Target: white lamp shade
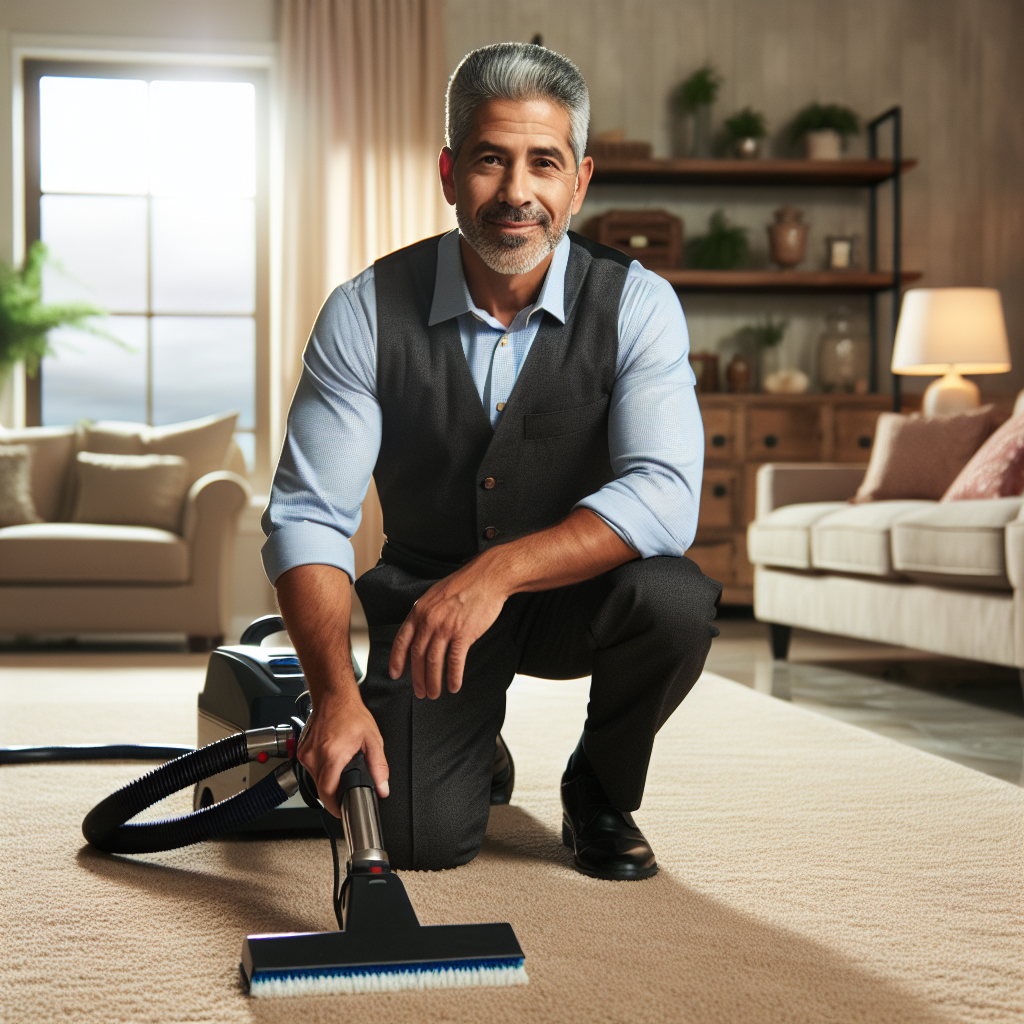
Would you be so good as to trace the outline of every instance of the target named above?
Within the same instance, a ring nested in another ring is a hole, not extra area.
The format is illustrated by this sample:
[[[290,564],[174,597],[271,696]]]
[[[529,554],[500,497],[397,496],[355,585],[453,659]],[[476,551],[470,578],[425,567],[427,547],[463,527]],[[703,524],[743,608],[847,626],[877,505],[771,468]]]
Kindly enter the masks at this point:
[[[939,375],[951,372],[971,374],[999,373],[1008,371],[1011,365],[1007,335],[1000,296],[996,289],[976,288],[947,288],[943,289],[910,289],[904,297],[895,339],[891,369],[893,373],[913,375]]]

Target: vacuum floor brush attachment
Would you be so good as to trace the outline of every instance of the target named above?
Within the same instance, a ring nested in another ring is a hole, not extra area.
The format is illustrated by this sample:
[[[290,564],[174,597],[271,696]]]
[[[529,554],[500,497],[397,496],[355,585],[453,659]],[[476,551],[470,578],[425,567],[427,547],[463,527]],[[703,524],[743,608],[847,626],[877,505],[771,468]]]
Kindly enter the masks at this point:
[[[358,753],[343,772],[338,797],[342,812],[341,824],[324,810],[323,817],[331,839],[335,870],[334,901],[340,932],[249,935],[243,943],[241,969],[243,981],[252,996],[323,995],[478,986],[508,986],[528,983],[523,953],[510,924],[421,926],[400,878],[392,872],[383,846],[376,793],[362,753]],[[337,844],[340,837],[346,841],[349,854],[342,882]],[[308,776],[300,775],[300,788],[309,803],[316,798]]]

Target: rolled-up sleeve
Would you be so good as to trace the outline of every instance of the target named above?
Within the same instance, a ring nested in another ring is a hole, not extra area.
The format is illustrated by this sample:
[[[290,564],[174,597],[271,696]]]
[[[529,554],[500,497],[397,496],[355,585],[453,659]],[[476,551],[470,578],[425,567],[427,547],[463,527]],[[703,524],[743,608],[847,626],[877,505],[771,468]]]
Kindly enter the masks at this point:
[[[697,527],[704,452],[703,426],[695,393],[695,379],[688,360],[689,342],[685,318],[675,292],[668,282],[633,262],[627,277],[619,307],[619,354],[609,413],[609,450],[615,479],[576,505],[593,510],[643,558],[658,555],[681,556],[693,542]]]
[[[303,371],[290,409],[285,440],[262,525],[267,538],[262,550],[263,565],[272,584],[287,570],[302,564],[332,564],[355,579],[354,554],[351,539],[360,523],[361,509],[380,447],[382,414],[376,395],[376,353],[375,292],[372,268],[333,292],[321,310],[303,355]]]

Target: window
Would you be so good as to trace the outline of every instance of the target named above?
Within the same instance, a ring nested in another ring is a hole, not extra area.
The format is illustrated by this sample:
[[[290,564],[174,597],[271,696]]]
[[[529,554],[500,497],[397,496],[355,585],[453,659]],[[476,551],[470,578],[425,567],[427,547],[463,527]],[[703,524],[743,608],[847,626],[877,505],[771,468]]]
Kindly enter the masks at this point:
[[[100,64],[50,64],[35,61],[26,63],[26,241],[42,238],[57,266],[47,268],[43,282],[44,301],[86,300],[109,312],[99,326],[123,344],[82,331],[62,330],[50,334],[56,354],[43,360],[35,415],[43,425],[73,423],[83,419],[123,419],[160,425],[237,408],[239,413],[237,438],[252,469],[262,420],[256,382],[260,348],[266,349],[262,148],[260,77],[193,68],[177,73],[165,68],[113,68]]]

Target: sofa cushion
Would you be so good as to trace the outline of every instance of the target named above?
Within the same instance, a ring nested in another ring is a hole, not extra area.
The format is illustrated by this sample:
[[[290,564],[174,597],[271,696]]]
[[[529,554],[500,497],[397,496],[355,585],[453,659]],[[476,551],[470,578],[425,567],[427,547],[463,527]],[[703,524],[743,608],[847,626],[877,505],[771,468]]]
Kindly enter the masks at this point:
[[[912,578],[928,584],[1003,590],[1012,590],[1006,571],[1005,526],[1018,516],[1024,501],[1020,496],[998,499],[942,503],[904,516],[892,527],[892,552],[894,569]]]
[[[69,584],[84,583],[183,583],[189,580],[189,550],[182,538],[168,531],[145,527],[60,523],[42,523],[0,528],[0,584],[25,583]]]
[[[900,576],[893,568],[891,553],[891,528],[896,521],[911,513],[934,506],[935,502],[915,501],[886,501],[846,507],[818,520],[811,528],[811,563],[814,569],[891,578]]]
[[[148,526],[180,532],[183,503],[186,491],[187,462],[179,456],[153,455],[135,456],[80,452],[77,456],[77,500],[72,522]]]
[[[852,501],[859,502],[917,499],[938,500],[997,425],[992,405],[967,412],[930,416],[883,413],[878,417],[870,460],[862,483]]]
[[[145,424],[113,421],[101,421],[82,427],[78,446],[81,451],[128,455],[174,455],[185,459],[188,464],[186,489],[202,476],[224,468],[238,417],[237,411],[159,427],[152,427]]]
[[[751,563],[798,569],[811,569],[810,542],[810,527],[822,517],[850,507],[844,502],[816,502],[783,506],[750,524],[747,537],[748,557]]]
[[[25,445],[9,445],[0,445],[0,527],[33,523],[40,521],[33,502],[31,491],[31,463],[32,449]]]
[[[31,487],[33,501],[37,512],[44,520],[53,521],[64,517],[67,483],[75,449],[75,427],[43,427],[8,430],[0,427],[0,445],[27,445],[32,451]]]
[[[1024,415],[1009,419],[984,443],[959,473],[942,498],[943,502],[1000,498],[1024,494]]]

